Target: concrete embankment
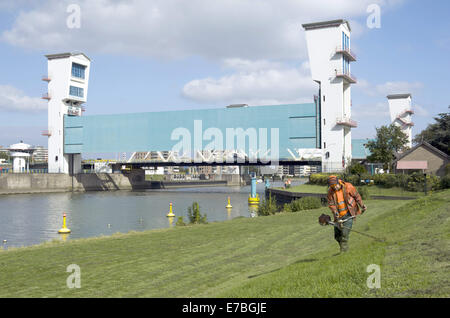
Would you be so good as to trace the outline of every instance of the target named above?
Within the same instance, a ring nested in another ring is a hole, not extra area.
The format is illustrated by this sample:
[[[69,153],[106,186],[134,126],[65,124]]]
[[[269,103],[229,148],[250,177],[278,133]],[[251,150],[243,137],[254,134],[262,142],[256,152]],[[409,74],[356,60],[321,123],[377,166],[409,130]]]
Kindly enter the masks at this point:
[[[80,191],[102,191],[125,190],[148,189],[163,189],[181,187],[218,186],[239,185],[239,175],[224,176],[223,180],[211,181],[207,180],[191,181],[146,181],[143,171],[137,171],[128,173],[117,173],[113,174],[101,173],[77,174],[73,176],[62,174],[6,174],[0,175],[0,194],[38,193],[57,192]]]

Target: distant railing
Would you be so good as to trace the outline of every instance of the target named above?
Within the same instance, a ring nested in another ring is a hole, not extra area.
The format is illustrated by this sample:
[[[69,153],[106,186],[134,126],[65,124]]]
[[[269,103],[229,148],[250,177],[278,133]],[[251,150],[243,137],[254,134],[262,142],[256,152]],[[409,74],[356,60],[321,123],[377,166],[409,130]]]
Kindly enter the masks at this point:
[[[357,78],[351,73],[347,71],[343,71],[342,69],[338,70],[335,70],[335,76],[337,77],[341,77],[345,79],[346,80],[351,83],[355,83],[357,82]]]
[[[0,174],[13,174],[11,173],[18,174],[46,174],[48,173],[48,169],[29,169],[28,171],[26,170],[19,172],[15,172],[14,173],[13,168],[4,168],[0,167]]]
[[[45,93],[42,95],[42,99],[45,99],[50,100],[51,98],[51,97],[49,93]]]
[[[344,48],[341,46],[337,46],[336,49],[336,53],[340,53],[345,55],[352,61],[356,61],[357,57],[355,53],[353,51],[346,47]]]
[[[348,117],[339,117],[336,119],[336,123],[340,125],[343,125],[351,127],[357,127],[357,122]]]

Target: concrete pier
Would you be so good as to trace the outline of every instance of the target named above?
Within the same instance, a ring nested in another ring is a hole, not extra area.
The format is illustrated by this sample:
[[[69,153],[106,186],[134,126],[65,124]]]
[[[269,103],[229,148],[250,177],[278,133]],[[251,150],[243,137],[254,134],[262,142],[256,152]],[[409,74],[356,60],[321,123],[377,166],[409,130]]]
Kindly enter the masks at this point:
[[[239,180],[233,177],[238,177],[230,174],[230,178],[225,178],[219,181],[209,181],[205,180],[193,181],[145,181],[144,170],[140,171],[125,173],[112,173],[114,174],[102,173],[76,174],[72,176],[65,174],[17,174],[9,173],[0,175],[0,194],[39,193],[78,191],[76,192],[91,191],[105,191],[124,190],[147,189],[160,189],[165,188],[211,186],[224,186],[239,185]]]

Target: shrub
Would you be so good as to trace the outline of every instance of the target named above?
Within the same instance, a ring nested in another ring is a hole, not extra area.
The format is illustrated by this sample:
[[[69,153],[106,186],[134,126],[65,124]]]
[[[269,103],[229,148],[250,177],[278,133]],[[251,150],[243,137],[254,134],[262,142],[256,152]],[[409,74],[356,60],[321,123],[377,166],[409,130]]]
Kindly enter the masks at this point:
[[[445,175],[447,176],[441,177],[441,188],[444,189],[449,189],[450,187],[450,175]]]
[[[203,216],[200,212],[200,207],[198,203],[197,202],[193,202],[192,207],[188,207],[188,217],[190,221],[190,224],[194,224],[207,223],[206,218],[207,217],[205,213]]]
[[[322,206],[320,198],[316,197],[303,197],[299,199],[297,199],[288,204],[284,204],[283,210],[287,212],[295,212],[304,210],[308,210],[320,208]]]
[[[176,226],[184,226],[188,225],[184,222],[183,216],[179,216],[176,223]]]
[[[423,173],[414,173],[410,175],[409,176],[406,188],[409,191],[420,192],[425,190],[425,178]],[[427,175],[426,178],[426,183],[427,191],[433,190],[431,191],[439,190],[441,187],[442,183],[438,176],[431,175]]]
[[[346,168],[347,173],[353,175],[359,175],[367,173],[367,171],[363,164],[358,163],[354,163]]]
[[[357,187],[357,190],[363,200],[367,200],[370,199],[370,195],[369,191],[366,186],[360,186],[362,187]]]
[[[446,176],[449,176],[450,174],[450,163],[446,164],[445,168],[445,172]]]
[[[258,207],[257,213],[259,216],[263,216],[272,215],[278,212],[279,212],[279,208],[277,204],[275,199],[271,196],[268,197],[270,198],[261,201]]]

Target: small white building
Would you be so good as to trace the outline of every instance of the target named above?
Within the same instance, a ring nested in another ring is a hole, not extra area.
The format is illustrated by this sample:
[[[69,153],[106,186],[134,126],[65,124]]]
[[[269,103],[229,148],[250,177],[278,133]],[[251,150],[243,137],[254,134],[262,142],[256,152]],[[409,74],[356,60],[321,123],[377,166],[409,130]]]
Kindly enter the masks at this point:
[[[14,144],[9,147],[10,155],[12,161],[13,171],[15,173],[22,173],[29,172],[29,162],[34,150],[30,145],[26,144],[21,141],[20,143]]]
[[[404,133],[408,136],[408,142],[407,146],[412,149],[412,127],[414,124],[412,121],[412,116],[414,112],[411,108],[411,102],[412,98],[411,94],[407,93],[405,94],[395,94],[387,96],[389,104],[391,122],[400,127]]]

